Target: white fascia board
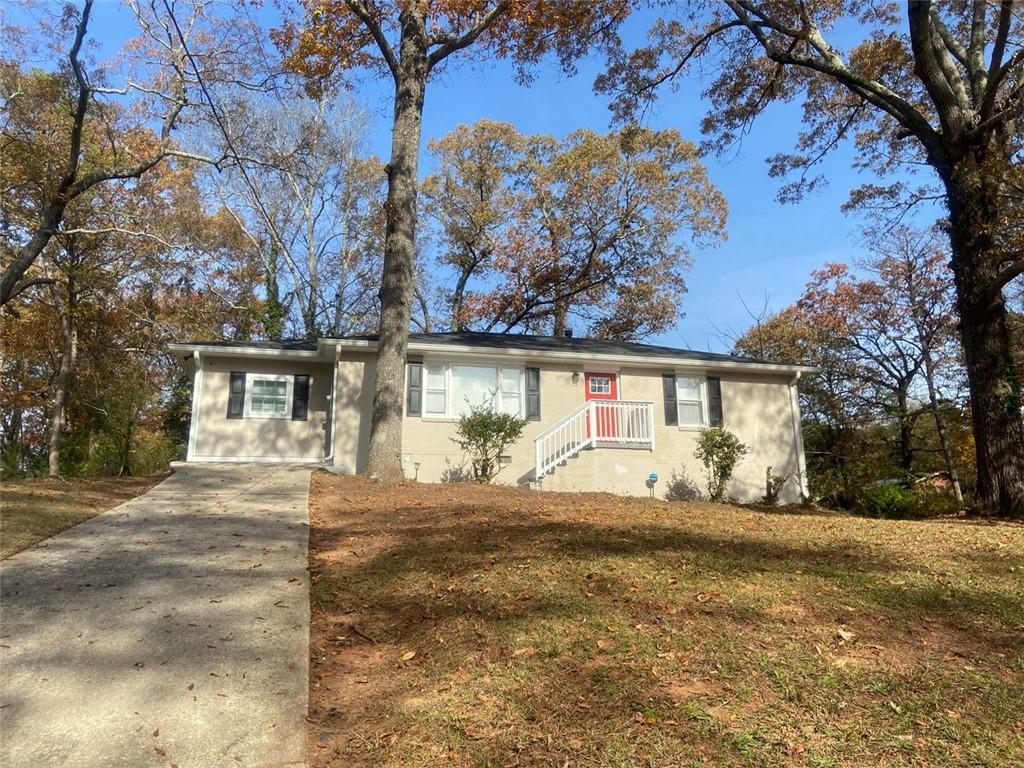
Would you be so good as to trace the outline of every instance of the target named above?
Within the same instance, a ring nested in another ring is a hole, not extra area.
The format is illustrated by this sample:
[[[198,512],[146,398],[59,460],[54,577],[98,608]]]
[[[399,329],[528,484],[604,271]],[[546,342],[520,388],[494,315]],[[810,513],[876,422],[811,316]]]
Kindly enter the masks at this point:
[[[322,354],[320,350],[304,350],[270,349],[255,347],[226,346],[180,343],[171,343],[167,346],[171,352],[190,355],[198,351],[203,356],[218,357],[263,358],[276,359],[297,359],[315,361],[331,362],[332,358]]]

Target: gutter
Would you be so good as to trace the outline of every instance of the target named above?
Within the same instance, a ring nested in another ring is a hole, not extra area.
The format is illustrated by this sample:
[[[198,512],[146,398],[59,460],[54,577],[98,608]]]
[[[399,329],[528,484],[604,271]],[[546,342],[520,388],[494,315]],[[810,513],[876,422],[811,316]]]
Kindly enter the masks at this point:
[[[227,347],[216,345],[204,344],[170,343],[167,348],[172,352],[179,354],[190,354],[199,353],[223,357],[253,357],[262,358],[320,360],[329,361],[324,358],[319,350],[302,350],[268,349],[253,347]]]
[[[802,434],[800,407],[798,393],[798,384],[802,375],[802,371],[797,371],[789,385],[795,445],[797,457],[798,482],[802,501],[809,500],[809,490],[807,482],[807,474],[806,459]]]
[[[186,454],[186,461],[192,461],[195,455],[199,420],[198,411],[202,381],[203,368],[201,353],[197,350],[192,353],[194,362],[193,387],[189,431],[189,435]]]
[[[336,428],[336,408],[338,365],[340,358],[340,348],[335,348],[335,353],[332,368],[332,379],[330,399],[330,415],[328,424],[330,429],[330,441],[327,452],[324,458],[324,462],[333,464],[336,438],[335,432]]]

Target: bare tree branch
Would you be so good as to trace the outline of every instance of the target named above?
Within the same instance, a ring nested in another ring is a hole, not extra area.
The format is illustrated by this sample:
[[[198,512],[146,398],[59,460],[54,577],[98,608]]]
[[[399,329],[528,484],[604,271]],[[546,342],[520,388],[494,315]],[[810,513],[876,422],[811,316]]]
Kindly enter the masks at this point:
[[[474,25],[462,35],[455,37],[451,37],[431,53],[428,58],[428,66],[431,70],[450,55],[469,46],[501,16],[508,10],[509,4],[508,0],[501,0],[486,13],[479,17]]]
[[[379,24],[361,0],[345,0],[346,4],[371,34],[396,83],[398,82],[399,72],[399,63]]]

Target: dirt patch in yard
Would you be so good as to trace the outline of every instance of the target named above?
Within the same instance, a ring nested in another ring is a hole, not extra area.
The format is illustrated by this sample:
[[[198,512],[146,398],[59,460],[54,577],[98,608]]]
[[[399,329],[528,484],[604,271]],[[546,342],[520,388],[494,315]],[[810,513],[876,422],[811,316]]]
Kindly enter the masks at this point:
[[[889,521],[589,494],[538,493],[502,486],[408,484],[394,487],[320,472],[313,476],[311,500],[312,594],[310,757],[311,766],[569,766],[792,765],[837,766],[1024,765],[1024,526]]]
[[[145,477],[46,479],[34,479],[15,481],[3,480],[0,496],[0,558],[6,558],[59,532],[110,509],[145,492],[167,477],[167,473]]]

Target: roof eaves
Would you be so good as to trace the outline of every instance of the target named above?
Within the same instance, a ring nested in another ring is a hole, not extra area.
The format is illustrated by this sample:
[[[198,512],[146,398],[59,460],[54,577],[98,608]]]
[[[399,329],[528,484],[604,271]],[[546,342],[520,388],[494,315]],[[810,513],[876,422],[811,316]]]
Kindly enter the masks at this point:
[[[410,340],[409,347],[410,351],[451,353],[473,356],[504,356],[516,358],[529,358],[578,362],[582,358],[589,360],[630,365],[657,365],[670,364],[676,367],[695,370],[744,370],[771,373],[812,373],[818,370],[808,366],[724,359],[702,359],[683,354],[659,353],[646,354],[636,353],[603,353],[580,350],[557,350],[529,349],[514,347],[485,347],[452,344],[447,342],[435,343]]]
[[[501,357],[578,362],[582,359],[631,366],[661,366],[668,365],[688,370],[741,370],[766,373],[811,374],[821,370],[812,366],[749,360],[721,355],[706,357],[661,349],[647,353],[635,351],[614,352],[579,349],[548,349],[523,346],[476,345],[445,340],[426,341],[411,337],[407,349],[420,353],[441,353],[472,357]],[[194,353],[233,357],[258,357],[282,359],[313,359],[330,360],[342,349],[374,351],[378,348],[376,339],[363,337],[359,338],[318,338],[315,350],[249,345],[242,343],[170,343],[168,348],[177,354]]]

